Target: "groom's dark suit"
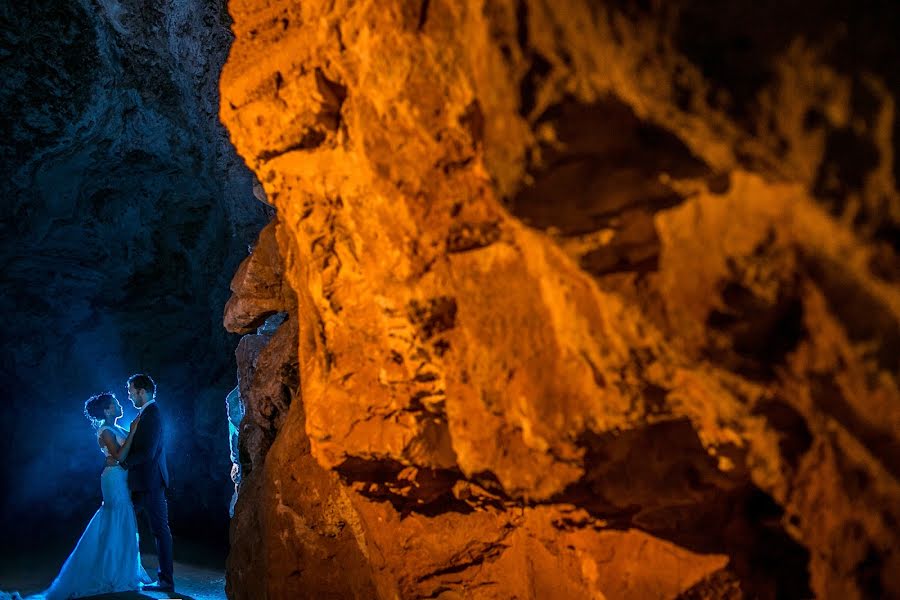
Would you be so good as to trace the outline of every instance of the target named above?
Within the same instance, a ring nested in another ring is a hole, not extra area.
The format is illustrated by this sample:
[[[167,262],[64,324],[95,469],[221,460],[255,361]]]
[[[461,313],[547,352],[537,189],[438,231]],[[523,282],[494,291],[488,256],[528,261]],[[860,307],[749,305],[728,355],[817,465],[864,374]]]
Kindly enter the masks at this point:
[[[167,470],[163,424],[158,405],[154,402],[142,409],[141,414],[128,456],[122,465],[128,472],[128,483],[135,509],[138,513],[143,512],[148,516],[151,531],[155,538],[159,561],[158,577],[160,585],[173,585],[173,544],[168,522],[168,514],[165,490],[169,485],[169,475]]]

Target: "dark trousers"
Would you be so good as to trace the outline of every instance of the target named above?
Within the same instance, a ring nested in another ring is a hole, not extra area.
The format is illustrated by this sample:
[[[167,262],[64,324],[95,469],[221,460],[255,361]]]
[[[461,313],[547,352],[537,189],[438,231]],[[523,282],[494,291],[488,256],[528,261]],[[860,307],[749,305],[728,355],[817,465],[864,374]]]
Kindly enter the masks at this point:
[[[143,513],[147,516],[151,531],[154,537],[159,561],[158,578],[160,585],[174,585],[173,570],[173,543],[168,521],[168,510],[164,487],[159,487],[146,491],[132,492],[132,499],[137,516]]]

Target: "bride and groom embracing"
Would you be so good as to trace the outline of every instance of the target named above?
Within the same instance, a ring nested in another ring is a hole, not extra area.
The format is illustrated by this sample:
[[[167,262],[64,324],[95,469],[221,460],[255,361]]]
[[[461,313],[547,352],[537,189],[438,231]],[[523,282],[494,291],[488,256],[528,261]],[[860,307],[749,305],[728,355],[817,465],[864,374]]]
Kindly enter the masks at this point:
[[[139,412],[127,432],[116,423],[123,414],[122,407],[113,392],[105,392],[92,397],[85,404],[84,413],[96,428],[100,449],[108,457],[100,479],[103,503],[91,520],[51,586],[37,597],[49,600],[62,600],[108,593],[136,590],[152,590],[174,593],[173,566],[173,544],[168,522],[168,513],[165,491],[170,482],[166,462],[163,425],[159,408],[155,401],[156,385],[148,374],[134,374],[127,381],[128,397]],[[145,513],[156,543],[159,560],[158,581],[152,582],[140,561],[136,513]]]

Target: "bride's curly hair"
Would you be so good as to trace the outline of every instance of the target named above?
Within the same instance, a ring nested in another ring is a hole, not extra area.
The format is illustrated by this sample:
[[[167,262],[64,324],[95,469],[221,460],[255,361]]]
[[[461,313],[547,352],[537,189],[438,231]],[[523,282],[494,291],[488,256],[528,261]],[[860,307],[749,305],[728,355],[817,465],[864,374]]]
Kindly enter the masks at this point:
[[[109,407],[109,403],[117,399],[112,392],[103,392],[89,398],[84,405],[84,415],[91,423],[94,428],[98,428],[105,417],[104,411]]]

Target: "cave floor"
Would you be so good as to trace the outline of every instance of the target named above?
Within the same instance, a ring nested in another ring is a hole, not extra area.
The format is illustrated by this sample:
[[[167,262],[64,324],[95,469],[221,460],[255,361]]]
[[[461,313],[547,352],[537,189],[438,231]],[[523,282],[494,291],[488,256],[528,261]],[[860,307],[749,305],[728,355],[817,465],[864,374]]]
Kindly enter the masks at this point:
[[[224,589],[225,585],[224,569],[204,564],[202,560],[190,562],[176,560],[174,566],[176,585],[176,593],[148,592],[134,592],[98,595],[90,597],[90,600],[145,600],[169,598],[184,600],[222,600],[226,598]],[[0,563],[0,590],[8,591],[17,590],[23,596],[38,593],[48,586],[55,576],[60,564],[58,552],[38,552],[11,558],[5,557]],[[142,558],[146,569],[153,577],[156,571],[157,560],[155,555],[143,553]]]

